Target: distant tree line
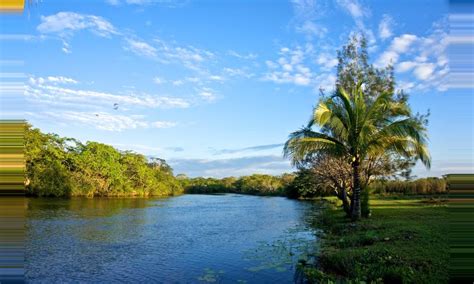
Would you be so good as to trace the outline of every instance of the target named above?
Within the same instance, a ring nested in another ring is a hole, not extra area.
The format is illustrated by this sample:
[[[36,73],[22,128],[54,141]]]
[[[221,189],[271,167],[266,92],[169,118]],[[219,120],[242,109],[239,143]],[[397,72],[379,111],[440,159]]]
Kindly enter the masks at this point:
[[[374,193],[385,194],[402,194],[406,195],[415,194],[442,194],[447,192],[446,185],[446,180],[443,178],[430,177],[428,178],[421,178],[413,181],[399,180],[379,181],[375,181],[371,186]]]
[[[255,174],[238,178],[234,177],[216,178],[205,178],[201,177],[189,178],[182,174],[177,177],[183,188],[185,193],[194,194],[209,194],[230,193],[271,196],[284,196],[296,199],[310,199],[320,197],[331,196],[337,194],[338,188],[330,181],[325,177],[318,175],[318,170],[302,169],[295,173],[276,176],[261,174]],[[380,179],[373,181],[370,186],[370,192],[377,194],[439,194],[446,193],[446,181],[441,178],[432,177],[413,180],[397,179],[384,180]]]
[[[295,175],[291,174],[284,174],[279,176],[275,176],[263,174],[254,174],[249,176],[243,176],[238,178],[234,177],[228,177],[220,179],[214,178],[205,178],[201,177],[193,178],[189,178],[183,175],[178,175],[177,177],[184,189],[186,193],[197,194],[233,193],[257,195],[278,196],[287,196],[286,190],[293,180]]]
[[[174,176],[172,169],[163,159],[153,158],[149,159],[142,155],[129,151],[120,151],[111,146],[96,142],[88,142],[84,144],[72,138],[66,138],[53,134],[46,134],[28,124],[25,131],[26,191],[28,195],[58,197],[81,196],[167,196],[183,193],[183,188]]]

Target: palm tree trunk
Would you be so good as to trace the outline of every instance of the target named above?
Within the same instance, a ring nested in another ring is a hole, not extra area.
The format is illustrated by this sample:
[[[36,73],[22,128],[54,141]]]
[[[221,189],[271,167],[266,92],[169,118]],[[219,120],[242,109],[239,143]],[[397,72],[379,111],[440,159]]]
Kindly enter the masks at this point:
[[[359,166],[359,162],[357,159],[352,163],[353,175],[353,196],[352,217],[351,215],[353,221],[357,220],[361,218],[361,203],[360,196],[361,190],[360,177]]]

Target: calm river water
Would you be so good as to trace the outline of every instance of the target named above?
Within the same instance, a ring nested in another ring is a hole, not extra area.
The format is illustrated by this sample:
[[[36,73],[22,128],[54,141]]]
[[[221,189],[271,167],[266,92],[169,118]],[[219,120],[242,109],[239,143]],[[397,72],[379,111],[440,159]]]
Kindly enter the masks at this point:
[[[317,242],[314,231],[308,226],[308,216],[317,213],[317,209],[310,203],[278,197],[263,197],[228,194],[224,195],[187,195],[162,199],[99,199],[88,199],[76,198],[68,200],[48,199],[28,199],[26,251],[26,279],[30,282],[123,282],[144,283],[149,282],[178,283],[293,283],[296,261],[314,250]]]

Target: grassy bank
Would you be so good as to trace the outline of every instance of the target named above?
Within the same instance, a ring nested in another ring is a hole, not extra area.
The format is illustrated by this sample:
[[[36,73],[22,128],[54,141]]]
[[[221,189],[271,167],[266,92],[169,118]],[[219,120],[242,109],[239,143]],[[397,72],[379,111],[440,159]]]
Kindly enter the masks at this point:
[[[323,229],[321,248],[317,269],[308,267],[304,269],[308,278],[315,282],[321,280],[325,283],[330,281],[347,280],[363,281],[381,283],[446,283],[448,279],[448,270],[449,250],[447,237],[447,215],[446,206],[442,199],[386,197],[379,196],[371,200],[372,217],[353,224],[343,215],[342,209],[336,207],[336,203],[333,198],[322,215],[315,222],[317,227]]]

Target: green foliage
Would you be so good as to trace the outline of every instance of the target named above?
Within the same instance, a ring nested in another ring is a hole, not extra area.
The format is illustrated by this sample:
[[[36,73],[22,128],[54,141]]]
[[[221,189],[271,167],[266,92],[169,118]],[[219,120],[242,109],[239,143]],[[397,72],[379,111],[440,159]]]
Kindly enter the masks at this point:
[[[370,187],[374,189],[374,193],[385,194],[403,194],[407,195],[412,194],[442,194],[447,192],[445,179],[433,177],[425,178],[410,181],[395,180],[383,181],[378,181],[374,182]]]
[[[179,194],[183,192],[182,186],[173,175],[171,167],[162,159],[153,159],[149,162],[145,156],[128,151],[122,152],[108,145],[95,142],[89,142],[83,144],[73,139],[60,137],[53,134],[44,134],[28,125],[25,134],[25,148],[27,184],[27,191],[30,195],[59,197],[78,196],[148,196],[152,195],[161,196]]]
[[[241,178],[237,180],[236,185],[238,192],[246,194],[267,195],[283,195],[284,189],[280,178],[268,175],[264,175],[254,174],[255,175],[241,177]]]
[[[231,177],[227,177],[222,179],[210,178],[205,178],[199,177],[190,179],[182,176],[178,179],[187,193],[204,194],[227,193],[236,193],[256,195],[267,195],[284,196],[286,193],[286,188],[290,185],[293,180],[294,176],[290,174],[284,174],[280,176],[276,176],[257,174],[249,176],[244,176],[239,178]]]
[[[296,175],[294,179],[286,188],[286,195],[290,198],[311,198],[323,196],[327,196],[332,194],[332,192],[329,188],[321,186],[321,183],[316,176],[313,171],[305,169],[301,169]]]

